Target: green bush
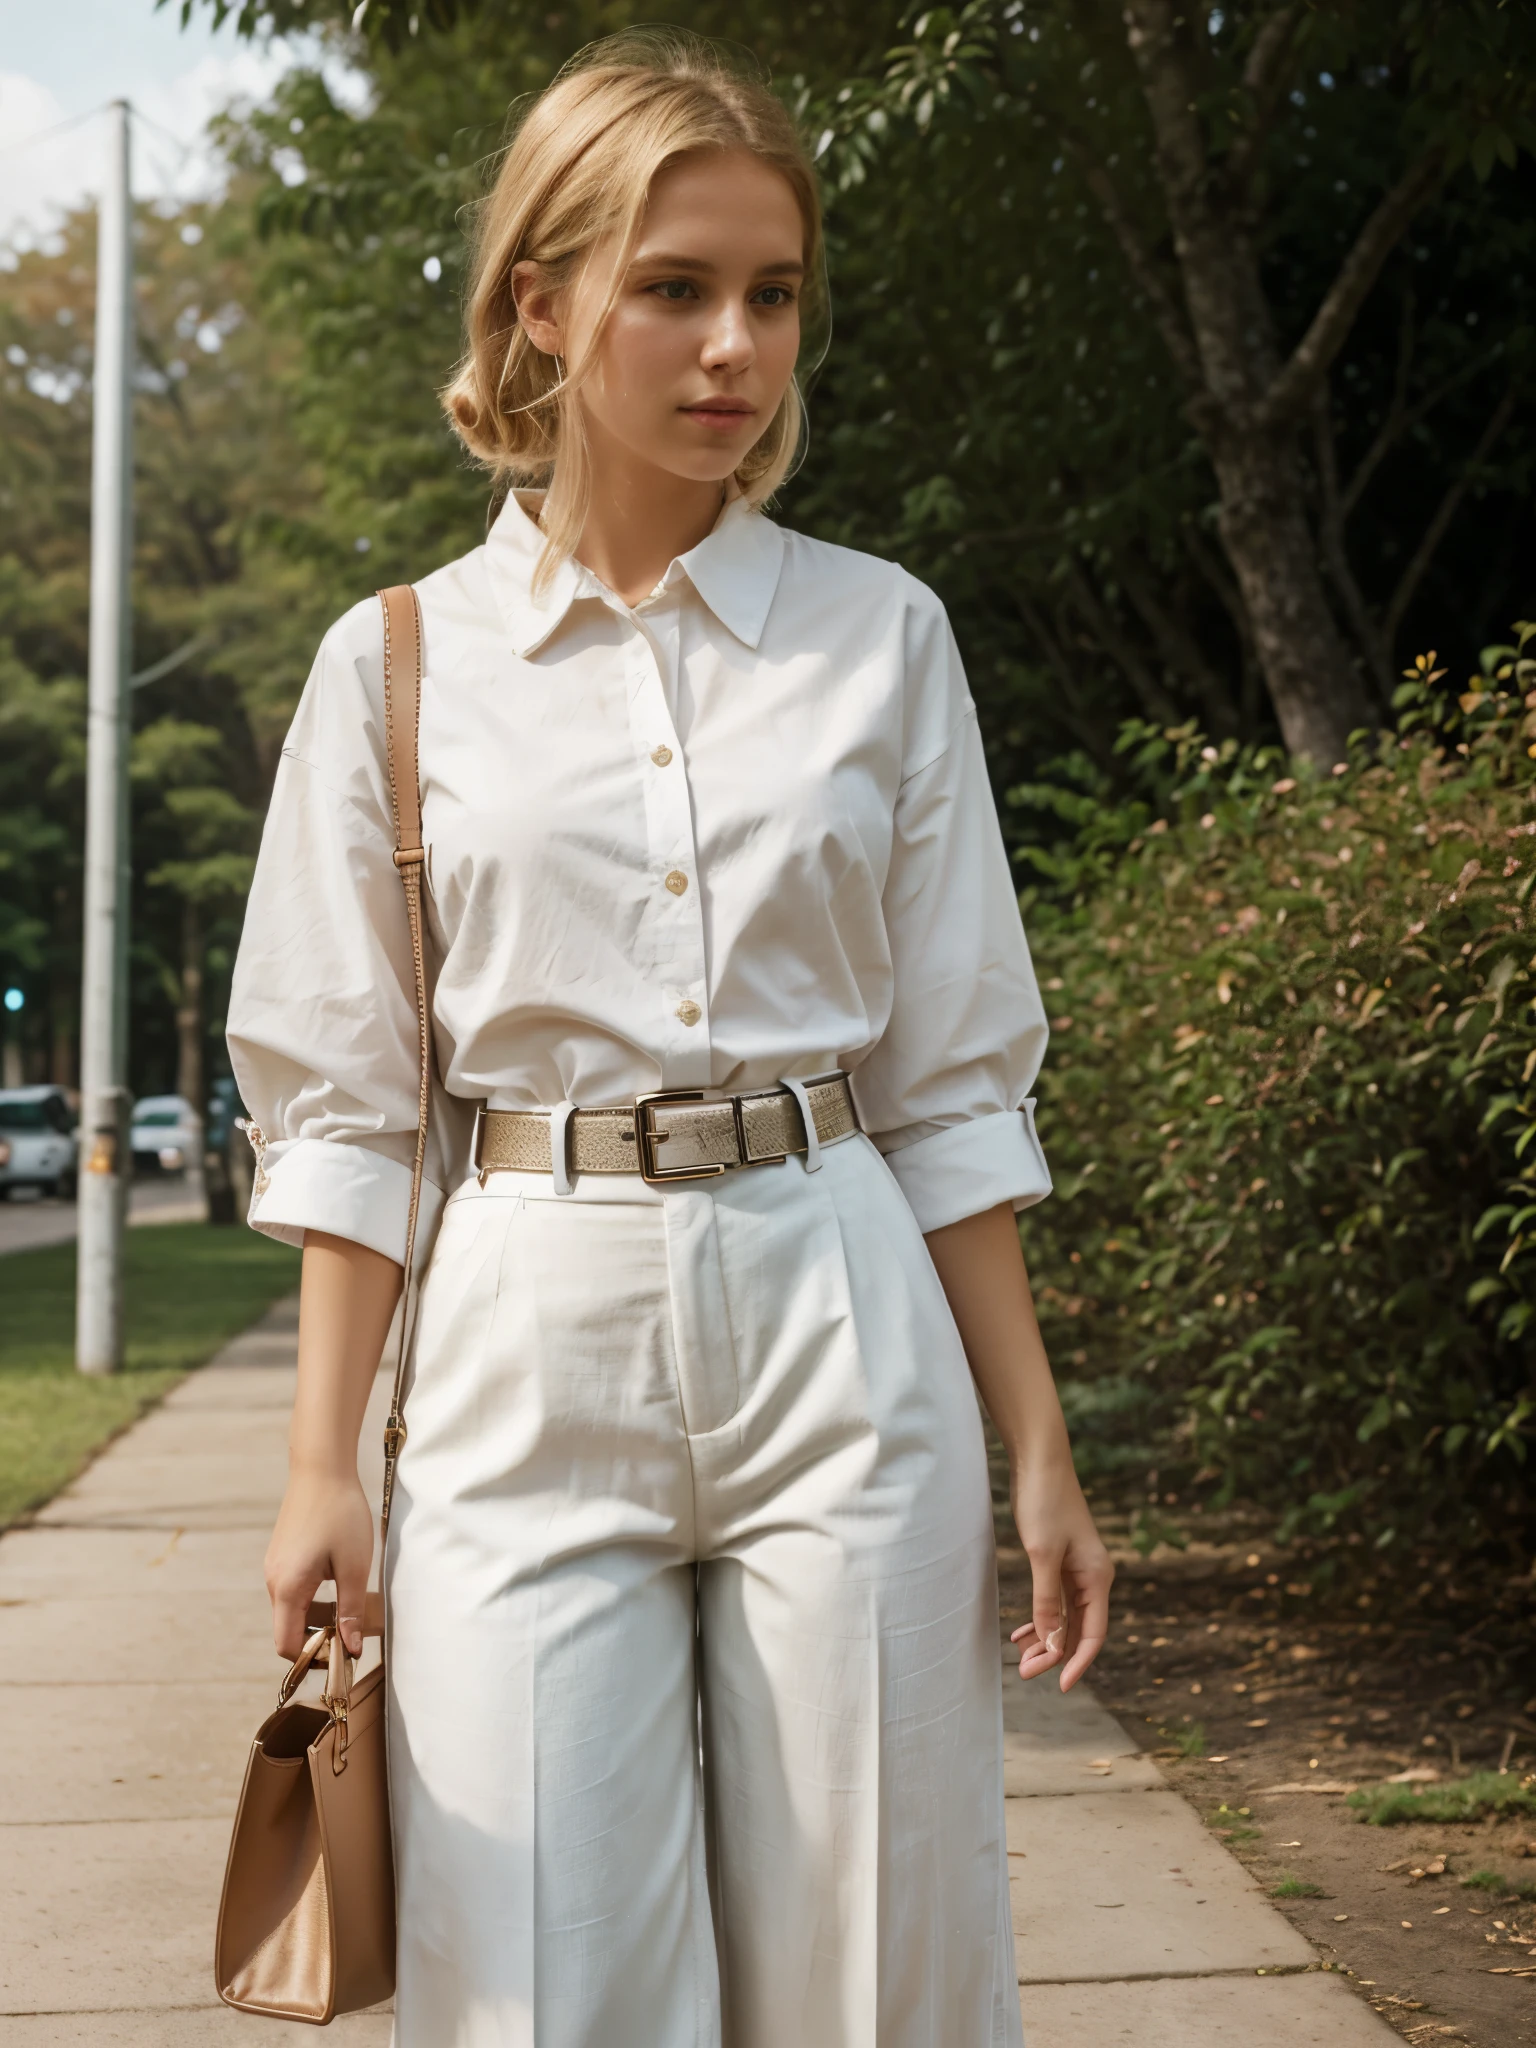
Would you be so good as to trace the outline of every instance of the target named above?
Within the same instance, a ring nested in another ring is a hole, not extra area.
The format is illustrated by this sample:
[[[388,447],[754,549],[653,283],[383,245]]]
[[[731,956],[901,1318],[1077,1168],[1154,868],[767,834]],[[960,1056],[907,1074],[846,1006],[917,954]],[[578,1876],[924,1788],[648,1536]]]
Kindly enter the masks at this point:
[[[1070,833],[1064,846],[1025,850],[1041,880],[1023,899],[1054,1029],[1039,1115],[1058,1195],[1027,1218],[1025,1239],[1087,1473],[1111,1476],[1153,1456],[1163,1478],[1216,1504],[1249,1503],[1275,1517],[1281,1539],[1332,1534],[1389,1548],[1430,1536],[1446,1551],[1498,1542],[1523,1562],[1533,1533],[1524,1465],[1536,1422],[1536,1118],[1532,884],[1536,879],[1536,662],[1522,652],[1536,627],[1522,625],[1518,647],[1487,650],[1483,677],[1448,704],[1428,655],[1399,694],[1399,729],[1368,741],[1331,775],[1258,751],[1137,725],[1122,736],[1145,800],[1112,804],[1089,781],[1015,791],[1014,802],[1053,815]]]

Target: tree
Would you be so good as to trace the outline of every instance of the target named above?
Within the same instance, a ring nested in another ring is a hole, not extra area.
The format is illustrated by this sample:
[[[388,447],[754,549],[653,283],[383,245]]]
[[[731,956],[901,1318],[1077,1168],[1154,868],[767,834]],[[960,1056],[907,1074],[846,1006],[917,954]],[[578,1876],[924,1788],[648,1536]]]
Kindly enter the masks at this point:
[[[206,951],[210,929],[222,915],[239,916],[251,882],[261,817],[231,791],[224,736],[216,729],[165,716],[140,729],[133,738],[130,778],[159,805],[141,804],[136,841],[148,891],[167,891],[179,906],[179,957],[154,959],[165,995],[174,1013],[177,1041],[175,1090],[200,1109],[205,1099],[204,1076]],[[161,847],[168,856],[148,865]]]
[[[1307,9],[1277,0],[1179,16],[1169,0],[1113,11],[1101,0],[973,0],[900,22],[895,12],[803,5],[753,17],[754,46],[816,138],[827,183],[838,334],[816,397],[810,462],[785,496],[791,517],[817,531],[898,555],[939,586],[957,620],[1004,782],[1051,736],[1109,760],[1114,726],[1127,711],[1252,736],[1271,708],[1289,745],[1332,761],[1350,729],[1381,717],[1416,612],[1466,612],[1467,656],[1524,598],[1513,584],[1533,438],[1525,400],[1536,277],[1529,155],[1533,27],[1492,0],[1332,0]],[[349,418],[338,344],[348,335],[383,378],[403,364],[415,381],[416,457],[441,479],[447,444],[426,399],[454,352],[451,292],[463,251],[455,210],[477,191],[505,103],[625,11],[586,6],[533,17],[512,0],[372,1],[348,50],[371,69],[376,98],[361,120],[296,81],[244,133],[270,183],[263,207],[274,274],[303,284],[292,302],[314,395]],[[340,0],[217,0],[243,29],[350,19]],[[326,462],[362,483],[356,435],[335,432]],[[710,5],[689,4],[681,18],[704,31],[720,26]],[[412,272],[424,260],[442,268],[433,296]],[[1505,517],[1477,509],[1488,491],[1505,492]],[[406,501],[380,490],[379,517]]]
[[[238,929],[256,829],[289,710],[336,592],[293,519],[314,497],[314,477],[288,426],[277,370],[287,343],[256,317],[247,262],[250,212],[237,193],[226,207],[138,212],[134,643],[132,1062],[135,1084],[164,1087],[175,1079],[199,1105],[204,1041]],[[0,963],[27,988],[28,1069],[68,1084],[75,1078],[83,811],[94,216],[72,215],[42,247],[0,256],[0,850]]]
[[[1299,1],[1180,12],[1174,0],[1129,0],[1121,13],[1099,4],[1026,6],[1024,0],[974,0],[962,9],[927,11],[882,76],[830,105],[828,139],[856,138],[866,155],[870,115],[927,128],[942,105],[1009,117],[1020,132],[1049,135],[1114,240],[1145,318],[1160,339],[1218,490],[1220,537],[1238,584],[1244,619],[1288,746],[1325,762],[1341,757],[1349,731],[1377,715],[1364,668],[1380,674],[1391,658],[1371,629],[1352,661],[1329,600],[1324,562],[1331,557],[1345,605],[1365,628],[1325,505],[1320,537],[1301,448],[1327,402],[1327,380],[1393,250],[1459,170],[1483,179],[1536,144],[1536,32],[1528,14],[1490,4],[1303,7]],[[1289,336],[1277,305],[1276,229],[1288,179],[1317,129],[1306,117],[1310,95],[1340,95],[1378,145],[1343,253]],[[1516,401],[1510,390],[1471,457],[1474,466],[1507,424]],[[1448,518],[1433,523],[1422,545],[1431,554]]]

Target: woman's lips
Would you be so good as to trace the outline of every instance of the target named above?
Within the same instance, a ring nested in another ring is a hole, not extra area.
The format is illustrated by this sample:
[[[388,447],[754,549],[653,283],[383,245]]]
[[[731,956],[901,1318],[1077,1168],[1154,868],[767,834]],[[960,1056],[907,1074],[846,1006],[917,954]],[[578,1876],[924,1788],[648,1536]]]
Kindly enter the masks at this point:
[[[701,404],[681,408],[687,416],[706,426],[721,430],[727,430],[737,427],[755,415],[756,408],[748,406],[724,404],[717,405],[706,402]]]

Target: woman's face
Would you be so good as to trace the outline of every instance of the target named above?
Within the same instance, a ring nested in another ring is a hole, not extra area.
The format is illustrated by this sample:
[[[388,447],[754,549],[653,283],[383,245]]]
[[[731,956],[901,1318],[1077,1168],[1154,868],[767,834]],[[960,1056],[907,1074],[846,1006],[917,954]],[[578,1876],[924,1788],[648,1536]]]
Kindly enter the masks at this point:
[[[794,194],[783,176],[744,150],[683,159],[660,173],[652,187],[638,240],[603,329],[593,343],[592,330],[613,281],[612,259],[599,244],[564,309],[550,304],[541,323],[538,289],[519,295],[523,322],[536,346],[590,369],[578,393],[594,455],[601,462],[604,446],[683,479],[713,481],[726,479],[770,425],[790,380],[799,349],[804,227]]]

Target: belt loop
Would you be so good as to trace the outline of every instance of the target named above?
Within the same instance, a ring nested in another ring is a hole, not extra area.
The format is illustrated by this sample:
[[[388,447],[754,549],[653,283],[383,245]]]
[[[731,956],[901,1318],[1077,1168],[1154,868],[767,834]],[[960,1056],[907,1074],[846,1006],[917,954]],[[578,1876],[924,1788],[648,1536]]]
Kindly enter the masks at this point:
[[[569,1128],[575,1105],[568,1100],[564,1100],[549,1112],[549,1129],[552,1177],[555,1191],[558,1196],[567,1196],[573,1193],[569,1155]]]
[[[793,1094],[800,1108],[805,1129],[806,1143],[805,1171],[810,1174],[818,1171],[822,1164],[820,1144],[807,1087],[803,1081],[785,1078],[781,1084]]]
[[[486,1103],[483,1099],[476,1102],[470,1153],[470,1163],[480,1188],[484,1189],[488,1177],[487,1170],[481,1166],[481,1150],[484,1138]]]

